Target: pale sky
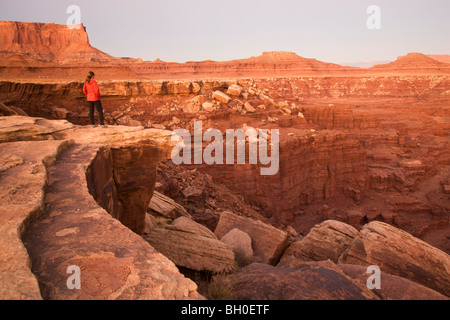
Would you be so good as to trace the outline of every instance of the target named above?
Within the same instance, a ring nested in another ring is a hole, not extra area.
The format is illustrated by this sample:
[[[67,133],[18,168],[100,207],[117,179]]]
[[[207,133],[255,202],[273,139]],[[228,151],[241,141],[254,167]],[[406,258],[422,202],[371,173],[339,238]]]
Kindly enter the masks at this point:
[[[210,60],[220,61],[257,56],[266,51],[292,51],[303,57],[312,58],[327,62],[342,63],[372,60],[395,60],[397,56],[412,52],[419,52],[427,54],[450,54],[450,0],[306,0],[159,0],[88,0],[0,0],[0,20],[35,22],[52,22],[65,25],[69,16],[66,12],[69,5],[78,5],[81,10],[81,22],[86,26],[91,45],[114,56],[139,58],[152,61],[158,59],[176,62]],[[381,10],[381,30],[369,30],[366,23],[370,15],[366,12],[369,5],[378,5]]]

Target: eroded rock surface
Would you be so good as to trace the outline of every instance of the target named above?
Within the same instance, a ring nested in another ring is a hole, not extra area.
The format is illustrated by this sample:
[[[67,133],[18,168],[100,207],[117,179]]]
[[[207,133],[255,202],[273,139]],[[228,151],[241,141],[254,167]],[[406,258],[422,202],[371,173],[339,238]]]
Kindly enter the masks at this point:
[[[1,298],[6,299],[200,299],[195,283],[181,275],[173,263],[153,248],[136,233],[119,221],[127,211],[120,209],[120,186],[113,192],[116,184],[112,184],[115,152],[121,152],[131,155],[142,147],[141,158],[134,159],[144,161],[145,156],[155,172],[157,160],[163,158],[171,148],[170,132],[121,127],[108,128],[102,131],[97,128],[85,128],[72,125],[66,122],[14,116],[0,119],[1,142],[0,147],[10,157],[0,176],[2,180],[2,233],[1,240],[2,246],[1,281]],[[69,290],[66,282],[69,276],[66,269],[73,264],[81,269],[81,290]],[[133,214],[134,227],[144,220],[149,200],[140,214]],[[106,211],[119,207],[117,219]],[[103,163],[102,171],[96,163],[100,158]],[[125,156],[118,163],[126,167]]]
[[[229,287],[238,299],[247,300],[360,300],[377,300],[378,298],[366,289],[360,287],[350,280],[338,269],[332,267],[315,265],[297,269],[282,268],[260,263],[255,263],[243,268],[239,271],[220,280],[225,285]]]
[[[353,264],[365,266],[374,265],[378,265],[382,271],[393,275],[397,275],[423,285],[448,296],[450,295],[450,259],[449,255],[401,230],[387,224],[375,221],[364,226],[362,230],[349,247],[341,256],[337,262],[347,264]]]

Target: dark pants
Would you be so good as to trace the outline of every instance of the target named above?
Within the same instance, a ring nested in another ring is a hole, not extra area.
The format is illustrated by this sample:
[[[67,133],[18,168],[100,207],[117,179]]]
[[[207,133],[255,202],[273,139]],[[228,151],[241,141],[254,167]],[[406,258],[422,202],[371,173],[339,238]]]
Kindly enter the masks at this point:
[[[99,115],[100,123],[100,125],[104,125],[104,119],[103,112],[103,108],[100,100],[96,100],[98,101],[88,101],[89,109],[89,115],[91,124],[93,125],[95,124],[94,115],[94,105]]]

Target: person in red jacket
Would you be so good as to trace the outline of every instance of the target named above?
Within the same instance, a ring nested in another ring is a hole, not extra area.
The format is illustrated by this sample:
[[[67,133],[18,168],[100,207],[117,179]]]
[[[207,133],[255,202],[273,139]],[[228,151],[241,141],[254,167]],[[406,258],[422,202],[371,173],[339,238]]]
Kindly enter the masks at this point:
[[[83,92],[87,97],[89,108],[89,113],[90,121],[92,126],[96,126],[94,118],[94,106],[99,114],[100,122],[100,126],[106,127],[104,123],[103,109],[100,98],[100,94],[98,85],[96,81],[94,80],[95,76],[94,72],[90,71],[87,77],[83,87]]]

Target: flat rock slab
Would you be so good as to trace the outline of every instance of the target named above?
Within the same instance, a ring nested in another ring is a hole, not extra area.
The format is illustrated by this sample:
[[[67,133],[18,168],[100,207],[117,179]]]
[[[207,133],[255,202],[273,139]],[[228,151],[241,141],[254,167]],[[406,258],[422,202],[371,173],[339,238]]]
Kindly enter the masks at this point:
[[[41,118],[36,118],[21,116],[11,116],[9,117],[0,117],[0,143],[5,142],[39,140],[52,140],[54,133],[65,130],[76,127],[74,125],[65,120],[59,121],[54,121]]]

